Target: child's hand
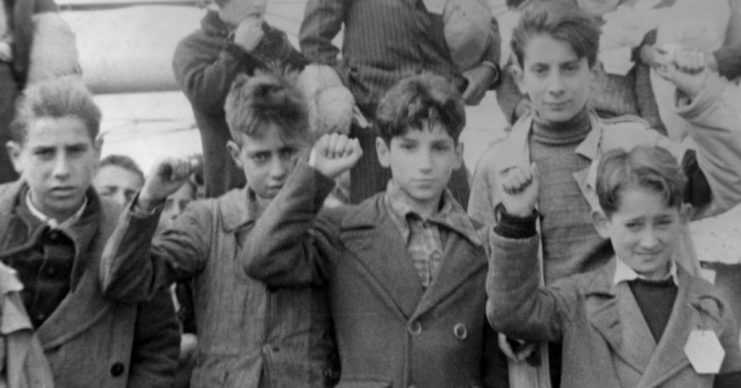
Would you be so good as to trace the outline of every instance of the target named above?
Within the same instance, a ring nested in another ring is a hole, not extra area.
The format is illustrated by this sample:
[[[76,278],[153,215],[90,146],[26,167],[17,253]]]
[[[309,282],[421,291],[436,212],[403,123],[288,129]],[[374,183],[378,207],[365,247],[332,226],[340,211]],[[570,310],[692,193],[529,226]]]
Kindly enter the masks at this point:
[[[363,152],[357,139],[350,139],[346,135],[337,133],[323,135],[316,143],[314,147],[314,162],[313,166],[321,173],[333,179],[340,175],[354,166],[361,157]]]
[[[189,178],[191,173],[196,168],[197,160],[193,159],[166,158],[156,162],[142,189],[138,200],[137,205],[144,210],[150,210],[157,204],[162,202],[170,195],[177,191]]]
[[[700,93],[704,87],[709,70],[705,54],[699,51],[682,49],[681,47],[670,45],[666,45],[660,52],[662,56],[660,64],[654,68],[660,76],[671,82],[682,92],[692,99]]]
[[[529,166],[518,166],[503,172],[498,179],[499,183],[502,203],[507,213],[517,217],[527,217],[532,215],[538,197],[539,185],[537,165],[534,163]]]
[[[234,44],[238,45],[248,53],[253,51],[258,45],[264,36],[264,32],[262,26],[263,21],[262,18],[251,16],[243,20],[237,27],[234,33]]]

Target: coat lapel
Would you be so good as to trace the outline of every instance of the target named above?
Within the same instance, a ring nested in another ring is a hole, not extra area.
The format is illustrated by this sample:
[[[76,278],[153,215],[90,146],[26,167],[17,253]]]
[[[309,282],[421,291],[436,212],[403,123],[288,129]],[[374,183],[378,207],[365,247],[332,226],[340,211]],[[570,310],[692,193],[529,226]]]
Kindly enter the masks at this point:
[[[658,386],[678,372],[690,364],[685,354],[684,349],[691,331],[702,326],[698,310],[695,306],[699,304],[697,293],[693,290],[690,278],[680,266],[678,270],[679,280],[679,288],[672,312],[663,335],[649,363],[639,386],[644,387],[651,387]]]
[[[367,271],[371,280],[381,291],[387,304],[394,308],[407,320],[415,310],[424,292],[419,277],[396,225],[391,220],[383,203],[383,195],[379,194],[372,198],[362,203],[357,210],[342,221],[342,238],[354,258],[358,260]]]
[[[645,322],[639,322],[642,317],[639,311],[630,311],[632,307],[638,308],[635,299],[625,301],[626,292],[630,294],[629,287],[622,290],[613,286],[612,279],[615,269],[615,262],[613,259],[601,269],[590,282],[584,294],[587,299],[587,317],[591,324],[604,339],[615,354],[634,369],[642,373],[649,358],[642,358],[637,352],[636,345],[637,339],[631,335],[637,335],[642,338],[642,342],[648,342],[640,345],[642,347],[651,347],[656,345]],[[629,325],[635,325],[639,320],[638,329]]]
[[[486,271],[487,265],[486,253],[481,245],[475,245],[455,232],[451,231],[444,250],[444,259],[439,271],[438,275],[423,296],[413,315],[412,319],[422,315],[439,304],[444,299],[467,283],[469,279],[481,271]],[[480,291],[484,293],[483,282]]]

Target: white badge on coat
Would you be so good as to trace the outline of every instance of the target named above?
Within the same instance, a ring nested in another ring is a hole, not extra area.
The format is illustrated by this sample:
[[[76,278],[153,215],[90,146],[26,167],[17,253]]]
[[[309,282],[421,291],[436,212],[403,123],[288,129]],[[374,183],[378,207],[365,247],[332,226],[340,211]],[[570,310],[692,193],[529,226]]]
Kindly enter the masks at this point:
[[[690,334],[684,350],[687,357],[693,367],[698,374],[715,374],[719,373],[725,354],[725,352],[715,333],[711,330],[693,330]]]
[[[428,12],[432,14],[442,15],[445,7],[447,0],[423,0],[423,2]]]

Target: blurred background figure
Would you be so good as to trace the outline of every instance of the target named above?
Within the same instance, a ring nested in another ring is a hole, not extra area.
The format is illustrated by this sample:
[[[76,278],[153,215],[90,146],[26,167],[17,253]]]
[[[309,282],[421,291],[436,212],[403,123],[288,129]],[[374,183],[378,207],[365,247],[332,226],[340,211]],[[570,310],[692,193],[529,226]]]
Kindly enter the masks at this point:
[[[101,160],[93,181],[93,185],[100,196],[111,200],[123,206],[129,203],[136,193],[140,190],[144,183],[144,175],[141,169],[133,159],[126,155],[109,155]]]

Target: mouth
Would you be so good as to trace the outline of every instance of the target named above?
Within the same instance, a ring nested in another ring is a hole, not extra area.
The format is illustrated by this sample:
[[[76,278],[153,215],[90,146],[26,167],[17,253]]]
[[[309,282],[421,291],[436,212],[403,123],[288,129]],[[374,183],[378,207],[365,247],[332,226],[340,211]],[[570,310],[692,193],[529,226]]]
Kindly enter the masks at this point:
[[[563,110],[568,107],[569,101],[564,101],[560,102],[546,103],[546,104],[550,109],[555,110]]]
[[[54,187],[50,189],[50,192],[56,195],[63,196],[69,195],[77,191],[75,186],[59,186],[58,187]]]

